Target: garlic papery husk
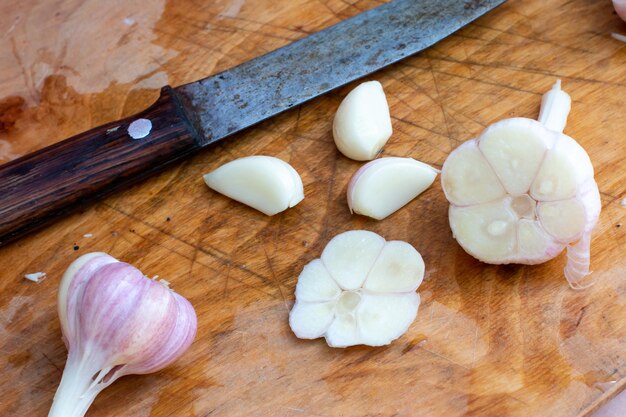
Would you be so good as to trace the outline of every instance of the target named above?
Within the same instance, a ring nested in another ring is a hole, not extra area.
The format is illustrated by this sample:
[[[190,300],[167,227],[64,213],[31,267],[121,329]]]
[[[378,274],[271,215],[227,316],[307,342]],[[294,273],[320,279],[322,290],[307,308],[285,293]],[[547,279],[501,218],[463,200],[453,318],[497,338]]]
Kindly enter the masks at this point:
[[[514,118],[500,121],[490,126],[476,139],[465,142],[450,154],[442,167],[442,183],[445,195],[450,203],[449,220],[455,238],[465,251],[482,261],[494,264],[520,263],[525,264],[536,264],[551,260],[567,247],[568,258],[564,273],[571,287],[577,289],[590,285],[586,278],[589,274],[591,233],[597,222],[600,211],[600,198],[591,162],[585,150],[572,138],[562,133],[570,108],[571,101],[558,82],[543,98],[539,121],[525,118]]]
[[[387,345],[404,334],[416,317],[421,298],[416,292],[423,279],[425,266],[421,256],[410,244],[400,241],[389,241],[370,231],[356,230],[342,233],[334,237],[326,246],[320,258],[312,261],[306,265],[298,278],[295,294],[296,302],[290,313],[289,321],[291,329],[297,337],[305,339],[324,337],[330,347],[346,347],[361,344],[376,346]]]
[[[351,91],[344,99],[337,110],[333,124],[333,135],[336,146],[342,154],[349,158],[360,161],[372,160],[376,157],[392,134],[392,124],[387,100],[381,84],[377,81],[369,81],[361,84]]]
[[[204,175],[204,181],[211,189],[258,210],[269,216],[276,214],[296,205],[304,199],[303,183],[297,171],[286,162],[274,157],[257,155],[238,159],[225,164],[210,173]]]
[[[104,253],[91,253],[82,256],[72,263],[62,278],[59,291],[59,314],[64,341],[69,349],[68,358],[59,387],[55,395],[49,417],[82,417],[99,392],[123,375],[151,373],[166,367],[178,358],[191,344],[196,334],[197,318],[194,309],[187,300],[162,283],[145,277],[139,270]]]
[[[351,212],[363,215],[379,220],[383,219],[401,208],[415,198],[430,186],[435,180],[438,171],[431,166],[411,158],[393,157],[385,157],[370,162],[362,166],[353,176],[348,186],[347,193],[347,200]]]

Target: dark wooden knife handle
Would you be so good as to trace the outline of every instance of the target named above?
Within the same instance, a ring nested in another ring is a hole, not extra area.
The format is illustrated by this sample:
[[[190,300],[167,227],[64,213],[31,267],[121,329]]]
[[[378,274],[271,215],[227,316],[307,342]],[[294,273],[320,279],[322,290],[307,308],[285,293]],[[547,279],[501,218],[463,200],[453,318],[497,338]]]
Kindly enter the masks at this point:
[[[15,239],[70,211],[78,203],[86,203],[139,180],[171,163],[180,159],[201,148],[198,135],[171,87],[164,87],[157,101],[149,108],[131,117],[100,126],[0,166],[0,245]],[[132,139],[127,132],[129,124],[140,117],[151,121],[153,127],[147,137],[140,139]]]

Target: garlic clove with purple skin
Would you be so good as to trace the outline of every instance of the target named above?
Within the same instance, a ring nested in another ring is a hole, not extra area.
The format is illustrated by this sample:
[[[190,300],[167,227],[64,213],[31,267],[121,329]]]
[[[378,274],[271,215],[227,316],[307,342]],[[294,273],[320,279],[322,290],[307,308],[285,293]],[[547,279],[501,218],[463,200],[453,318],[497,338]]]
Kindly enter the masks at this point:
[[[377,220],[382,220],[395,212],[407,204],[428,188],[434,181],[438,171],[431,166],[411,158],[393,157],[384,157],[369,162],[361,167],[353,176],[348,186],[347,193],[348,206],[352,212],[373,218]]]
[[[162,283],[145,277],[139,270],[104,253],[90,253],[79,258],[72,263],[64,275],[59,290],[59,313],[64,340],[69,350],[68,358],[59,387],[55,395],[49,417],[82,417],[99,392],[123,375],[152,373],[166,367],[178,358],[192,344],[197,328],[197,319],[194,309],[187,300]]]

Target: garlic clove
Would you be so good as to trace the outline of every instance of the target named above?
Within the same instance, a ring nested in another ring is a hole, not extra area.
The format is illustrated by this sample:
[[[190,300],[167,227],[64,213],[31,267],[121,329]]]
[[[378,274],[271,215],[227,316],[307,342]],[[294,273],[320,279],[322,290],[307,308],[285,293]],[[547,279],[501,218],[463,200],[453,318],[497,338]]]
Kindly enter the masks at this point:
[[[320,259],[316,259],[305,266],[298,278],[296,289],[296,296],[300,301],[311,302],[330,301],[340,296],[341,290],[329,273],[323,263]]]
[[[351,314],[345,314],[343,315],[337,316],[326,332],[325,338],[329,347],[339,348],[343,348],[360,344],[362,343],[360,335],[358,331],[355,317]]]
[[[294,206],[304,198],[303,185],[299,175],[290,165],[280,159],[268,156],[251,156],[238,159],[225,164],[208,174],[204,175],[204,181],[210,188],[233,199],[256,209],[267,215],[271,216]]]
[[[468,207],[450,206],[449,213],[449,221],[455,238],[464,249],[473,256],[485,262],[497,264],[506,262],[513,254],[516,244],[516,218],[508,208],[509,204],[508,198],[501,201]]]
[[[365,293],[362,296],[362,300],[357,311],[358,328],[362,338],[362,343],[372,346],[382,346],[390,343],[405,333],[416,317],[420,303],[420,298],[418,294],[414,292],[400,294],[387,294]]]
[[[292,330],[298,338],[309,339],[314,339],[320,337],[325,334],[332,322],[334,317],[334,307],[332,303],[320,302],[315,303],[303,302],[298,300],[290,312],[289,317],[289,323]]]
[[[469,141],[464,143],[448,156],[442,169],[442,182],[445,195],[450,202],[459,206],[481,204],[500,199],[505,196],[506,192],[495,173],[478,148],[476,141]]]
[[[540,202],[537,207],[538,216],[545,230],[551,235],[560,241],[570,242],[579,238],[584,230],[586,222],[586,215],[584,206],[578,199],[572,198],[572,199],[550,202]]]
[[[361,167],[353,176],[349,184],[347,194],[348,204],[352,212],[380,220],[390,215],[414,199],[433,183],[438,171],[431,166],[410,158],[388,157],[374,160]]]
[[[334,237],[327,245],[323,251],[321,259],[330,274],[340,287],[345,290],[353,290],[361,287],[367,276],[367,274],[381,252],[386,241],[380,236],[372,232],[366,231],[349,231]]]
[[[406,292],[415,291],[419,286],[423,279],[425,267],[423,259],[417,250],[411,245],[405,242],[399,241],[389,241],[385,245],[369,273],[368,277],[363,285],[365,289],[377,292]]]
[[[119,261],[105,253],[99,252],[85,254],[73,261],[63,275],[59,287],[57,299],[58,313],[62,332],[65,338],[73,335],[76,325],[74,317],[69,321],[67,309],[68,302],[67,298],[71,286],[74,294],[80,294],[88,280],[92,277],[95,271],[105,265]],[[75,280],[76,276],[80,279]]]
[[[560,253],[563,249],[564,245],[556,242],[551,236],[546,233],[538,221],[526,219],[520,219],[518,223],[518,253],[517,255],[520,260],[528,260],[533,264],[540,263],[552,258]]]
[[[388,104],[381,84],[377,81],[369,81],[361,84],[351,91],[344,99],[337,110],[333,124],[333,134],[335,143],[340,152],[347,157],[358,161],[372,160],[380,151],[392,134],[392,127]]]
[[[538,121],[522,118],[513,118],[494,123],[483,132],[478,139],[478,147],[494,170],[507,192],[513,195],[523,194],[528,191],[542,161],[547,148],[546,139],[549,133]]]
[[[573,139],[565,135],[562,135],[551,150],[547,152],[545,159],[540,168],[530,190],[531,196],[539,201],[545,201],[560,200],[575,197],[577,192],[578,186],[588,179],[593,178],[594,174],[593,167],[588,155],[580,145]]]

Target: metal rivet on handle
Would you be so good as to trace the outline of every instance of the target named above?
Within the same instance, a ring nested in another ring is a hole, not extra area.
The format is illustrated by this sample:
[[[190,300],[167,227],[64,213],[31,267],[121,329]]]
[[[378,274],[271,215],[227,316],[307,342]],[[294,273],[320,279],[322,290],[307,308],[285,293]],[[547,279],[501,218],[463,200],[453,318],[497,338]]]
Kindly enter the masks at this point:
[[[152,124],[150,120],[141,118],[134,121],[129,125],[128,129],[128,133],[132,139],[140,139],[148,136],[152,128]]]

